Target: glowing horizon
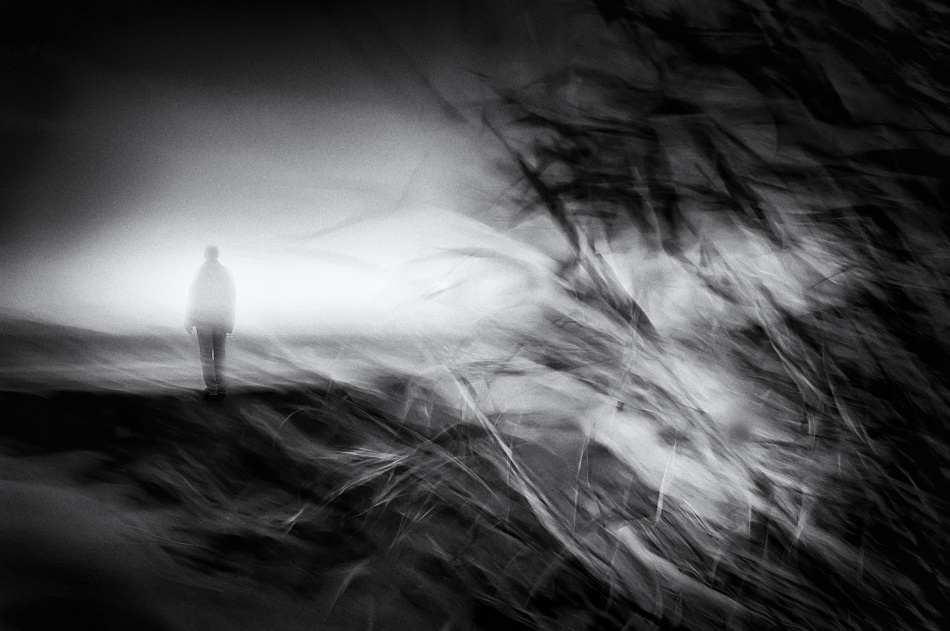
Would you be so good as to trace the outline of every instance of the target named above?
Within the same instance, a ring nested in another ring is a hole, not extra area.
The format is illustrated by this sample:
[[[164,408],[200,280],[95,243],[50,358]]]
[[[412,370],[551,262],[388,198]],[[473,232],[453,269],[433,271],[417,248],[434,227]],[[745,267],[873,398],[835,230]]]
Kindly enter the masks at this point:
[[[236,277],[238,296],[237,331],[302,332],[338,331],[401,332],[420,327],[443,332],[461,330],[528,295],[521,288],[516,299],[513,288],[529,280],[531,266],[543,266],[543,255],[462,215],[432,207],[421,207],[397,217],[373,218],[300,244],[276,238],[208,240],[198,235],[173,244],[109,246],[113,257],[68,254],[73,264],[64,268],[57,259],[10,285],[5,300],[6,307],[51,321],[100,330],[130,331],[180,327],[184,320],[184,304],[188,286],[202,259],[203,246],[214,241],[221,249],[221,260]],[[469,261],[451,255],[453,248],[482,248],[525,261],[522,271],[487,261]],[[47,293],[33,291],[36,286],[47,287]],[[535,283],[532,292],[544,291]]]
[[[416,16],[382,4],[355,10],[342,4],[332,11],[239,15],[227,23],[210,14],[139,9],[126,22],[97,24],[94,32],[79,31],[79,52],[47,60],[60,74],[47,76],[49,100],[31,101],[14,90],[11,111],[0,111],[0,122],[29,140],[30,151],[9,160],[22,170],[2,182],[8,195],[0,236],[0,307],[65,323],[102,328],[179,327],[184,294],[206,243],[217,243],[238,279],[238,323],[267,328],[318,326],[447,326],[484,316],[500,293],[514,280],[488,265],[478,290],[484,304],[420,303],[432,284],[455,282],[437,277],[454,268],[429,262],[423,271],[413,261],[452,247],[500,247],[517,257],[531,255],[526,247],[481,227],[467,217],[489,218],[511,181],[503,172],[504,149],[480,121],[479,106],[494,93],[474,72],[523,81],[571,59],[577,52],[563,43],[564,26],[540,10],[533,20],[511,22],[504,4],[480,6],[477,23],[432,6]],[[422,39],[416,29],[420,22],[433,26]],[[386,26],[367,30],[367,19]]]

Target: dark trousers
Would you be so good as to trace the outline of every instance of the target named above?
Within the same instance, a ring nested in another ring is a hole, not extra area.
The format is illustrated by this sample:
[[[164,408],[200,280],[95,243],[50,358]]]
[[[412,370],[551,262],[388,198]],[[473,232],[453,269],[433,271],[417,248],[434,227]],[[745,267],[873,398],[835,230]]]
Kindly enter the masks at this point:
[[[225,354],[225,346],[227,334],[223,327],[197,326],[196,328],[204,380],[209,390],[223,390],[224,386],[223,378]]]

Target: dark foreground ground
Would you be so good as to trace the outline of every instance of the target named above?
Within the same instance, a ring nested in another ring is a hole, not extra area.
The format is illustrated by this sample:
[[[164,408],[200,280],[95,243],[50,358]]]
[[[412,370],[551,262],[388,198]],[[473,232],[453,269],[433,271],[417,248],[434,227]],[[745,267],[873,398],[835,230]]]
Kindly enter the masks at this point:
[[[72,391],[2,394],[0,407],[0,628],[11,629],[458,629],[532,628],[523,614],[509,607],[512,597],[544,618],[544,626],[567,629],[620,628],[627,622],[609,617],[627,607],[620,601],[608,602],[606,588],[562,555],[564,549],[545,534],[521,499],[503,491],[505,484],[479,452],[487,437],[476,428],[448,425],[436,433],[393,423],[383,399],[326,384],[314,388],[236,389],[225,400],[207,400],[196,393],[136,394]]]
[[[195,630],[320,629],[464,630],[485,629],[586,630],[843,629],[943,629],[948,591],[945,527],[949,509],[941,491],[948,478],[944,425],[914,425],[915,414],[899,407],[875,420],[869,393],[861,393],[864,435],[858,443],[852,427],[783,422],[780,396],[766,403],[772,423],[740,431],[708,414],[689,426],[690,407],[673,403],[674,385],[652,383],[680,354],[674,344],[642,348],[630,388],[598,392],[596,369],[614,374],[581,352],[576,370],[550,369],[565,360],[553,334],[536,346],[548,355],[442,373],[421,371],[428,349],[393,340],[388,348],[366,340],[346,351],[312,343],[293,355],[249,339],[234,345],[234,377],[227,398],[204,398],[192,338],[133,339],[33,328],[0,336],[7,353],[0,388],[0,631],[74,628]],[[736,391],[726,398],[728,414],[748,422],[754,412]],[[896,407],[914,387],[907,385],[885,401]],[[175,378],[149,380],[158,365]],[[683,386],[687,395],[704,385],[695,379]],[[936,407],[936,388],[920,401]],[[641,413],[651,406],[664,412],[653,418]]]

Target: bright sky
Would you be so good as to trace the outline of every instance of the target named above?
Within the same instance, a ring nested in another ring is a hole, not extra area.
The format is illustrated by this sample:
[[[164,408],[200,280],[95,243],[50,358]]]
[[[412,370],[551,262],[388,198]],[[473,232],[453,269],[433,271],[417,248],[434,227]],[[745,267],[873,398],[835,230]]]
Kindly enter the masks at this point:
[[[1,157],[18,168],[2,180],[0,226],[0,309],[105,330],[181,326],[186,289],[208,243],[220,245],[222,262],[234,271],[239,291],[239,325],[269,329],[454,326],[510,306],[514,293],[530,300],[522,284],[533,277],[516,264],[425,258],[454,247],[488,247],[537,262],[536,253],[466,217],[482,215],[509,183],[496,169],[501,149],[479,125],[475,102],[491,94],[467,69],[493,73],[517,84],[573,53],[562,45],[563,26],[531,2],[459,3],[459,9],[420,0],[417,12],[395,11],[385,3],[345,4],[324,12],[243,14],[224,21],[214,14],[118,9],[24,19],[22,55],[6,61],[17,81],[0,102],[0,128],[8,142]],[[419,302],[438,288],[455,288],[433,301]]]

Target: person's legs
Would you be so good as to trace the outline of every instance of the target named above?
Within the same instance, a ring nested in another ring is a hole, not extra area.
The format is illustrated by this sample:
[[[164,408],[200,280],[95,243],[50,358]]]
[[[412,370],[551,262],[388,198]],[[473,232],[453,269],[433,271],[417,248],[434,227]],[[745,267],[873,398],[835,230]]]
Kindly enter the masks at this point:
[[[215,382],[218,394],[224,394],[224,365],[226,353],[225,348],[227,336],[226,332],[222,328],[216,327],[212,331],[212,344]]]
[[[218,385],[215,373],[215,365],[213,353],[213,329],[209,327],[196,327],[196,332],[198,340],[202,369],[205,383],[209,392],[217,390]]]

